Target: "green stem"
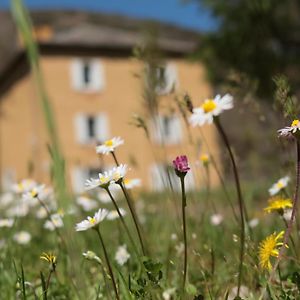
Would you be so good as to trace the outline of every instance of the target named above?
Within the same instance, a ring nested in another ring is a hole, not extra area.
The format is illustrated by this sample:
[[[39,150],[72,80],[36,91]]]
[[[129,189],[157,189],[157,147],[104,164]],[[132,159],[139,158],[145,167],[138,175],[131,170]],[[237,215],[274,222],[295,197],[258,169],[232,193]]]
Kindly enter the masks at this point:
[[[229,141],[227,136],[217,116],[214,120],[216,122],[214,122],[221,136],[228,151],[230,158],[232,164],[235,182],[238,199],[239,208],[240,214],[241,229],[240,234],[240,260],[238,278],[238,282],[237,297],[239,297],[242,279],[243,266],[245,246],[245,221],[244,212],[246,217],[247,215],[246,209],[242,195],[240,184],[239,176],[236,164],[233,153],[231,149]]]
[[[109,188],[104,189],[106,190],[120,218],[122,224],[127,234],[134,249],[136,253],[137,257],[139,257],[139,254],[137,250],[137,247],[132,236],[128,227],[118,206],[109,189]]]
[[[292,231],[293,225],[295,221],[297,210],[298,200],[298,196],[300,181],[300,143],[297,139],[297,145],[296,143],[297,149],[297,153],[296,174],[296,183],[294,196],[293,200],[293,204],[291,218],[288,223],[287,229],[286,229],[283,240],[283,244],[280,249],[279,254],[270,276],[268,282],[271,282],[273,279],[280,262],[283,257],[286,247]]]
[[[183,278],[182,293],[184,296],[186,282],[187,272],[187,242],[186,223],[186,217],[185,213],[186,203],[186,197],[184,180],[184,176],[180,176],[181,185],[182,195],[182,215],[183,229],[184,247],[184,267]]]
[[[115,294],[117,300],[120,300],[115,279],[110,262],[107,252],[102,236],[98,227],[95,228],[95,229],[97,233],[102,246],[106,262],[109,272],[113,285],[114,290]]]
[[[142,250],[144,256],[146,256],[146,253],[144,245],[139,223],[134,207],[130,197],[127,191],[122,182],[118,183],[121,188],[126,200],[132,216],[138,235]]]

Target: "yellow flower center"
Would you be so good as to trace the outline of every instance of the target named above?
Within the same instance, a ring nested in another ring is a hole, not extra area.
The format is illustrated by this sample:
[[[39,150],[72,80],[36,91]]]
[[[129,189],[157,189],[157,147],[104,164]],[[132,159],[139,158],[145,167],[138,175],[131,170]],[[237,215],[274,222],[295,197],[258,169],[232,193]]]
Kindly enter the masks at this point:
[[[207,154],[203,154],[200,156],[200,160],[204,163],[208,162],[209,160],[209,156]]]
[[[216,107],[217,106],[214,100],[210,99],[206,100],[202,105],[203,106],[201,106],[205,113],[208,113],[214,110]]]
[[[285,185],[281,182],[279,182],[276,184],[277,188],[282,189],[284,186]]]
[[[89,221],[93,226],[96,222],[96,219],[93,217],[89,219]]]
[[[102,184],[107,182],[107,178],[104,176],[99,178],[100,180],[101,185]]]
[[[36,190],[32,190],[30,193],[33,198],[35,198],[38,194]]]
[[[292,122],[291,127],[293,127],[298,126],[300,121],[297,119]]]
[[[112,140],[109,140],[105,141],[104,145],[105,143],[105,146],[109,147],[113,146],[113,141]]]
[[[129,184],[131,181],[131,179],[124,179],[124,184]]]

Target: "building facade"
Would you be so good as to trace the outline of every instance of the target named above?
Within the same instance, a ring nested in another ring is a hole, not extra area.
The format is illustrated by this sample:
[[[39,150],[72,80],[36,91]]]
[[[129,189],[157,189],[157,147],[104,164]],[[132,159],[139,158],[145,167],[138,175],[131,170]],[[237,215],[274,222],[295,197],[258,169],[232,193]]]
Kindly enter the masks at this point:
[[[199,155],[209,149],[216,156],[218,152],[218,145],[213,127],[204,127],[201,132],[197,129],[190,130],[186,125],[174,97],[182,98],[186,91],[197,105],[214,93],[205,78],[205,70],[201,64],[187,60],[186,56],[190,50],[186,43],[180,48],[180,38],[161,39],[162,49],[166,52],[162,75],[158,72],[158,76],[162,76],[164,84],[156,91],[160,104],[155,120],[148,118],[143,97],[145,81],[143,76],[144,64],[132,56],[132,50],[138,39],[137,37],[125,45],[117,45],[111,40],[104,43],[92,38],[91,28],[80,20],[77,30],[74,26],[68,34],[62,30],[66,37],[60,42],[59,35],[52,28],[53,24],[43,24],[42,37],[38,42],[40,47],[40,63],[57,127],[60,144],[66,161],[66,175],[71,188],[77,193],[83,192],[85,180],[114,165],[112,156],[96,156],[95,145],[118,135],[126,142],[116,150],[119,161],[130,166],[129,178],[140,178],[145,189],[162,190],[176,179],[172,174],[166,171],[176,155],[187,154],[194,168],[188,178],[188,189],[199,188],[204,184],[203,171],[197,163]],[[50,182],[50,157],[47,148],[48,141],[43,112],[36,91],[36,86],[29,69],[24,52],[19,52],[0,77],[1,100],[0,105],[1,116],[0,121],[0,162],[2,186],[6,188],[14,181],[27,177],[32,177],[39,181]],[[143,130],[132,125],[133,114],[144,116],[149,132],[148,140]],[[86,36],[89,32],[90,40],[79,43],[79,37],[72,41],[75,32],[85,27],[89,28],[87,32],[77,34]],[[218,182],[215,172],[211,172],[212,183]]]

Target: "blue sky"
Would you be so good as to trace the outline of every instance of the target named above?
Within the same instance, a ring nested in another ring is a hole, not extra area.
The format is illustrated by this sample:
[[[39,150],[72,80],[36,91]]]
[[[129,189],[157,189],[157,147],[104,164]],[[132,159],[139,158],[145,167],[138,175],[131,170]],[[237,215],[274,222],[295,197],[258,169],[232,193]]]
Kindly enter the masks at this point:
[[[74,9],[82,9],[87,10],[121,14],[141,18],[149,18],[170,23],[176,24],[183,27],[204,31],[212,30],[216,28],[216,21],[212,18],[207,10],[205,10],[194,3],[184,4],[179,0],[99,0],[25,0],[25,2],[30,8],[41,9],[51,8],[54,9],[61,9],[65,8]],[[7,8],[9,7],[9,0],[0,0],[0,9]]]

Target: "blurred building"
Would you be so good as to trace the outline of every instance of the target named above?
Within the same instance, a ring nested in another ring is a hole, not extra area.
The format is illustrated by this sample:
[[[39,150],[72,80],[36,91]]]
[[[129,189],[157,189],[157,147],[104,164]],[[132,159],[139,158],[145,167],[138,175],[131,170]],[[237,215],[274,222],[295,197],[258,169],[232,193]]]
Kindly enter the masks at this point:
[[[118,160],[131,166],[129,177],[141,178],[144,187],[161,190],[167,185],[177,179],[173,177],[174,172],[166,173],[167,167],[176,155],[187,154],[194,165],[194,172],[189,175],[188,183],[189,189],[202,184],[201,167],[195,163],[201,152],[207,150],[203,141],[203,135],[210,149],[216,152],[218,148],[213,127],[205,127],[201,134],[195,128],[190,136],[175,100],[175,94],[181,99],[186,91],[197,104],[214,93],[205,79],[205,72],[200,64],[186,58],[197,48],[200,34],[163,24],[154,24],[158,30],[157,45],[165,57],[163,66],[157,70],[157,76],[162,77],[163,84],[155,91],[159,100],[159,111],[154,120],[148,116],[143,96],[145,83],[143,72],[147,67],[139,60],[133,57],[133,48],[144,43],[143,29],[146,25],[145,21],[129,19],[124,17],[76,12],[46,12],[36,12],[32,14],[35,31],[35,37],[39,46],[41,67],[57,125],[60,142],[66,161],[68,181],[76,192],[82,191],[85,180],[101,171],[114,165],[111,157],[97,157],[94,145],[114,136],[120,136],[125,140],[125,144],[117,149]],[[1,34],[3,38],[2,57],[0,65],[0,164],[2,185],[6,187],[13,181],[28,177],[33,177],[40,181],[49,181],[50,159],[47,147],[47,133],[44,123],[44,117],[24,50],[15,34],[15,30],[7,14],[1,13]],[[144,116],[149,130],[150,141],[148,141],[143,130],[132,125],[132,117],[135,113]],[[218,179],[212,171],[212,179],[215,183]],[[160,126],[159,132],[153,122]]]

